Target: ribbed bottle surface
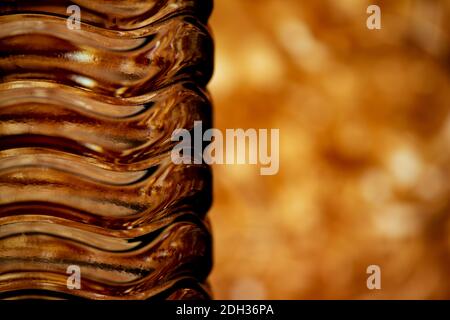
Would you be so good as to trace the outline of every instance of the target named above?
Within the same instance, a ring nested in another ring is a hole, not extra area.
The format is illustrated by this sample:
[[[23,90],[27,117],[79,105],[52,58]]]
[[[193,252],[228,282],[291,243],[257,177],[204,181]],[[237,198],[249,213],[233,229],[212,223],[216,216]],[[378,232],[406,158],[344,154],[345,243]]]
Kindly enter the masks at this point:
[[[211,171],[205,164],[172,164],[170,153],[176,142],[171,141],[172,132],[178,128],[193,129],[195,121],[203,121],[203,127],[211,126],[211,105],[205,87],[212,74],[213,45],[206,23],[212,8],[211,0],[78,0],[74,1],[32,0],[0,1],[0,298],[22,298],[26,297],[112,299],[170,299],[209,298],[209,292],[206,280],[211,268],[211,237],[205,215],[211,203]],[[67,7],[77,4],[81,13],[80,29],[69,29]],[[81,288],[68,288],[69,266],[79,266]]]

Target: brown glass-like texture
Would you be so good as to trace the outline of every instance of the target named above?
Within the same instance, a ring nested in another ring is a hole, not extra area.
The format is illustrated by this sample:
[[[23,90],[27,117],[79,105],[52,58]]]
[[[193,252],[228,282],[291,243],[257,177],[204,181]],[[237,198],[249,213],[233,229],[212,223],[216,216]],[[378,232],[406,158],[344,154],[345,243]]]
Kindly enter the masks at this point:
[[[211,171],[207,165],[177,165],[171,162],[170,153],[175,143],[171,141],[172,131],[181,128],[192,130],[195,121],[203,121],[204,128],[211,126],[211,104],[205,87],[212,74],[213,45],[206,23],[212,8],[212,0],[86,1],[0,1],[0,298],[68,298],[74,296],[96,299],[193,299],[210,297],[206,280],[211,268],[211,236],[205,215],[211,204]],[[80,30],[67,28],[67,7],[77,4],[81,10]],[[67,284],[69,266],[79,266],[81,273],[81,289],[70,289]]]

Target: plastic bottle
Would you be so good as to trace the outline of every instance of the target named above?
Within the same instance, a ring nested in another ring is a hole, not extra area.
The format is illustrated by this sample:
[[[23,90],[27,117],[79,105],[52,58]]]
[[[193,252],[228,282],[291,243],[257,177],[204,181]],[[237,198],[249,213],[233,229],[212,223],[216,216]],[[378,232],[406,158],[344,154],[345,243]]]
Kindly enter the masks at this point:
[[[211,104],[205,87],[211,76],[213,49],[212,40],[206,24],[212,9],[212,0],[150,0],[146,1],[118,0],[30,1],[0,1],[0,298],[66,298],[79,297],[93,299],[168,299],[209,298],[207,276],[211,268],[211,237],[205,215],[211,203],[211,171],[207,165],[175,165],[170,158],[172,132],[178,128],[192,129],[195,120],[211,125]]]

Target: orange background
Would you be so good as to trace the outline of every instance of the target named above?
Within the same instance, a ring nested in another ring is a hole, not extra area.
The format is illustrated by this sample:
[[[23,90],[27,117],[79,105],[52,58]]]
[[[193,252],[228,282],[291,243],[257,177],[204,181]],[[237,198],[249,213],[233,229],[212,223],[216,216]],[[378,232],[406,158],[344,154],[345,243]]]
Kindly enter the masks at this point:
[[[214,205],[210,212],[215,240],[215,264],[211,279],[215,299],[332,299],[450,298],[450,206],[449,201],[450,151],[450,119],[449,60],[450,1],[404,0],[371,2],[362,0],[216,0],[211,25],[216,40],[216,71],[210,86],[215,106],[215,128],[280,128],[280,172],[274,176],[259,176],[259,167],[248,165],[218,165],[214,167]],[[376,3],[382,8],[382,30],[366,29],[367,5]],[[381,267],[382,290],[368,290],[366,268],[373,263]]]

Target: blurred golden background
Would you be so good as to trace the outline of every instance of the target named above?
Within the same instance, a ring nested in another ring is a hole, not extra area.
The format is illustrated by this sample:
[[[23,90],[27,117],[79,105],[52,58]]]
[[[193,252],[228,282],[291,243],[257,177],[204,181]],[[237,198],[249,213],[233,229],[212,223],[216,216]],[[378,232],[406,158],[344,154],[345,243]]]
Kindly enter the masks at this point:
[[[450,0],[406,0],[384,1],[346,0],[216,0],[211,25],[216,40],[216,71],[210,87],[215,103],[215,128],[280,128],[280,172],[274,176],[260,176],[257,166],[237,165],[218,165],[214,167],[214,203],[211,213],[215,242],[215,264],[211,280],[216,299],[407,299],[450,298],[450,151],[450,47]],[[382,11],[382,30],[370,30],[366,28],[367,6],[378,3]],[[366,268],[373,264],[381,266],[381,290],[368,290]]]

